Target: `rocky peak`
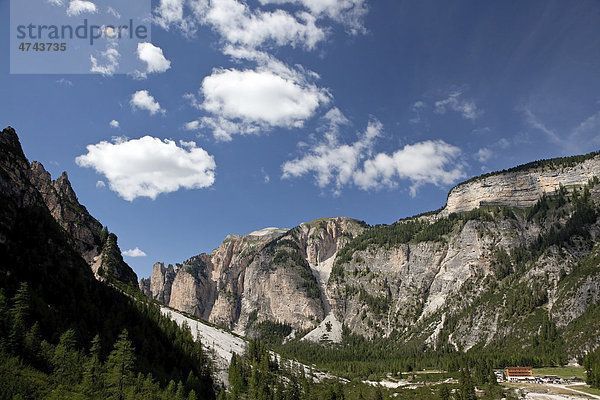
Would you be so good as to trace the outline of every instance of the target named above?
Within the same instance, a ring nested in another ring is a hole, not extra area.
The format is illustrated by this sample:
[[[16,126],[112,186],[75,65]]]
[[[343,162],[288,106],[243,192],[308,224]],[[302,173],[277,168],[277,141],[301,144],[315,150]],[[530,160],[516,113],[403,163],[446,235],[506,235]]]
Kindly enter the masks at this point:
[[[127,283],[137,283],[137,277],[131,268],[123,261],[115,235],[109,235],[105,240],[101,236],[102,226],[79,201],[65,171],[58,179],[53,181],[50,174],[41,163],[36,161],[29,163],[22,150],[17,133],[10,126],[0,133],[0,195],[6,204],[3,210],[4,215],[0,215],[0,240],[9,233],[18,215],[18,210],[23,207],[42,208],[48,211],[54,220],[67,234],[74,248],[85,261],[91,266],[97,277],[101,266],[103,266],[103,271]]]
[[[30,180],[36,187],[41,194],[47,207],[54,218],[62,228],[72,235],[76,242],[77,248],[84,259],[91,265],[96,257],[100,253],[102,246],[102,242],[100,237],[100,233],[102,226],[96,219],[92,217],[84,206],[80,204],[76,195],[71,185],[66,172],[63,172],[59,178],[53,181],[50,174],[45,169],[41,163],[35,161],[31,164],[30,171]]]
[[[365,223],[346,217],[338,217],[334,218],[323,218],[307,223],[300,224],[296,231],[300,247],[305,253],[305,257],[309,263],[315,265],[331,257],[353,237],[361,233],[366,227]]]
[[[98,279],[103,280],[101,279],[113,278],[125,283],[130,284],[137,285],[137,276],[133,270],[124,261],[117,243],[118,240],[116,234],[110,233],[103,244],[101,253],[95,257],[91,266],[94,273]]]

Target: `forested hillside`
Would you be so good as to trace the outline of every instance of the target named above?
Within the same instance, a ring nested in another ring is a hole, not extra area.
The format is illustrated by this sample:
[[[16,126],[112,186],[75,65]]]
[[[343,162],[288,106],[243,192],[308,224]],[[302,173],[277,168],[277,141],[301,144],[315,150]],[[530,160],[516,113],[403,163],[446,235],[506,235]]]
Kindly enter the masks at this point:
[[[0,398],[56,398],[105,398],[126,399],[171,398],[208,399],[214,398],[210,367],[199,343],[194,343],[189,333],[178,328],[175,323],[161,316],[158,307],[140,303],[116,288],[133,290],[107,272],[102,283],[95,279],[92,271],[79,252],[71,235],[59,225],[50,213],[41,195],[29,179],[29,164],[22,151],[15,132],[8,127],[0,135],[0,256],[2,266],[0,273]]]

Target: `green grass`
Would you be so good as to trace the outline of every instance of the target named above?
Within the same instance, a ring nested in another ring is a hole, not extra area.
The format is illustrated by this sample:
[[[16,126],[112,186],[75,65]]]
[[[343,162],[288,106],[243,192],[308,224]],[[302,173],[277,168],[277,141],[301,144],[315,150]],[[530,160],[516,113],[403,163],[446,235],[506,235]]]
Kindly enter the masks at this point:
[[[557,367],[535,368],[533,370],[533,375],[541,377],[547,375],[553,375],[563,378],[567,379],[574,376],[585,380],[585,370],[583,367],[568,366],[564,367]]]

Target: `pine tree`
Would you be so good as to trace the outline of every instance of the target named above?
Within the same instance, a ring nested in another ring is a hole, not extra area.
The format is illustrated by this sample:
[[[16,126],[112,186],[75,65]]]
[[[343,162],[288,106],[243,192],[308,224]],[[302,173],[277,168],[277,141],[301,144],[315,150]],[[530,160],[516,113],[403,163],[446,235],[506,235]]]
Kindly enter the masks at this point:
[[[119,336],[106,362],[106,373],[105,377],[106,385],[110,398],[120,400],[124,399],[126,389],[130,386],[133,380],[133,369],[135,362],[135,356],[133,346],[131,342],[128,338],[127,330],[123,330]]]
[[[54,351],[52,362],[54,369],[54,376],[57,382],[64,385],[74,385],[80,381],[82,370],[82,359],[81,354],[77,349],[77,343],[74,330],[70,329],[61,335],[59,342]]]
[[[83,380],[84,390],[89,394],[95,393],[103,389],[103,385],[102,366],[100,358],[101,352],[101,343],[99,335],[96,335],[91,342],[90,356],[85,365],[84,370],[84,376]]]
[[[27,353],[29,359],[35,361],[40,358],[40,348],[42,340],[39,324],[38,322],[35,322],[24,338],[24,346]]]
[[[178,400],[185,400],[186,396],[185,395],[185,389],[183,383],[180,381],[179,381],[177,386],[177,390],[175,395],[175,399]]]
[[[462,367],[459,381],[460,389],[460,400],[477,400],[477,397],[475,393],[475,389],[472,380],[468,367]]]
[[[30,296],[28,282],[23,282],[12,300],[13,305],[10,310],[10,316],[12,321],[9,338],[9,343],[13,352],[19,352],[22,347],[25,334],[30,313]]]

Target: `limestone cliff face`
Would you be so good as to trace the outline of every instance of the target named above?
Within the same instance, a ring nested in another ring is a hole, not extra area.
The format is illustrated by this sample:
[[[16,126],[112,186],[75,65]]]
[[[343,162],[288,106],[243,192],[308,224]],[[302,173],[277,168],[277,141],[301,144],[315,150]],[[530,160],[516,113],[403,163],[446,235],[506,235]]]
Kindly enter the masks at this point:
[[[201,255],[205,263],[204,278],[199,282],[196,276],[177,266],[173,271],[173,278],[168,278],[161,263],[154,264],[152,278],[140,281],[140,287],[149,295],[174,308],[195,314],[212,322],[243,332],[265,321],[273,321],[287,324],[298,329],[308,329],[317,325],[324,318],[324,306],[318,283],[310,266],[331,257],[355,235],[364,230],[364,225],[347,218],[330,218],[303,224],[290,231],[273,228],[268,228],[245,235],[229,235],[211,255]]]
[[[61,227],[71,234],[75,240],[79,251],[83,258],[90,264],[92,263],[94,258],[100,253],[102,245],[100,238],[100,233],[102,226],[97,220],[90,215],[85,207],[80,204],[65,172],[57,179],[53,181],[49,173],[46,171],[41,163],[34,161],[31,165],[30,179],[40,192],[47,206],[55,220],[61,225]]]
[[[457,186],[450,191],[446,206],[441,215],[447,215],[454,212],[460,212],[472,210],[481,206],[492,205],[519,207],[529,207],[534,205],[543,194],[553,193],[561,186],[568,188],[587,184],[590,179],[600,176],[600,155],[573,165],[555,167],[533,167],[518,171],[508,172],[480,178]]]
[[[251,335],[260,334],[263,322],[277,322],[298,330],[311,330],[304,338],[316,341],[340,341],[342,326],[367,337],[392,337],[400,341],[432,347],[444,346],[464,349],[508,340],[525,348],[534,341],[542,314],[562,332],[582,331],[579,327],[594,319],[594,305],[600,302],[600,248],[592,252],[600,232],[600,184],[600,159],[597,154],[583,157],[536,163],[498,174],[476,178],[451,190],[446,207],[438,213],[400,221],[392,225],[371,227],[350,218],[326,218],[302,224],[288,231],[269,229],[242,236],[230,236],[210,255],[202,255],[205,266],[202,277],[176,266],[169,275],[161,264],[156,264],[151,279],[140,282],[147,293],[173,307],[196,314],[213,322]],[[572,354],[582,348],[574,344]]]
[[[173,266],[169,265],[166,269],[163,262],[154,264],[151,278],[146,279],[142,278],[140,281],[140,288],[144,294],[165,304],[169,304],[172,284],[176,274]]]

